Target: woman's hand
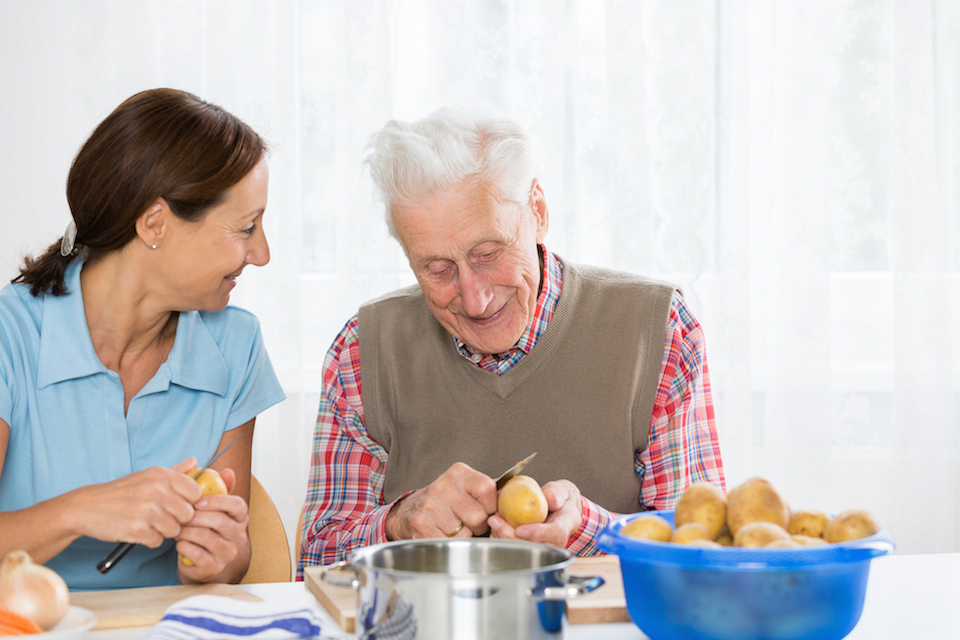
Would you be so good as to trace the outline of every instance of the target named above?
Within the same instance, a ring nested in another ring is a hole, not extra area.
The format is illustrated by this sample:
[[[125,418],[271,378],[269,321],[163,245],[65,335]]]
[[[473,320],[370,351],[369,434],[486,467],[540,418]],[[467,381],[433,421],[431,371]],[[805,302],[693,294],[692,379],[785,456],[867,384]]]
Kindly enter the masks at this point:
[[[521,525],[514,530],[500,515],[493,515],[487,520],[491,530],[491,538],[520,539],[550,544],[566,549],[569,538],[580,529],[582,517],[582,504],[579,489],[569,480],[558,480],[546,483],[542,488],[548,505],[548,515],[545,523]]]
[[[205,495],[194,506],[194,517],[182,527],[177,537],[177,552],[192,562],[192,566],[179,561],[178,570],[182,581],[207,582],[217,579],[240,555],[249,558],[251,550],[248,534],[248,505],[241,496],[227,495]],[[224,469],[221,474],[229,492],[233,491],[237,477],[231,469]]]
[[[86,486],[74,491],[70,504],[72,526],[77,534],[109,542],[129,542],[155,548],[161,545],[165,539],[179,536],[182,526],[194,517],[194,505],[201,497],[201,487],[185,473],[196,465],[196,458],[190,458],[171,468],[153,467],[133,473],[110,482]]]

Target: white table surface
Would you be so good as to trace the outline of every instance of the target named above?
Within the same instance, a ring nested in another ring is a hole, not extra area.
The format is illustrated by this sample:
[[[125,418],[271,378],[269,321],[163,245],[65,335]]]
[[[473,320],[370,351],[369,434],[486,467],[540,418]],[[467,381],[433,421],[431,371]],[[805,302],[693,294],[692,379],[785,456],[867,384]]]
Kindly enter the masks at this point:
[[[960,638],[960,553],[947,554],[884,556],[872,561],[864,608],[860,621],[846,640],[944,640]],[[566,625],[563,637],[567,640],[643,640],[648,637],[631,623],[595,625]],[[247,590],[266,600],[304,591],[303,583],[241,585]],[[140,627],[89,632],[87,640],[133,640],[146,637],[150,627]],[[318,604],[316,609],[333,628],[338,627]]]

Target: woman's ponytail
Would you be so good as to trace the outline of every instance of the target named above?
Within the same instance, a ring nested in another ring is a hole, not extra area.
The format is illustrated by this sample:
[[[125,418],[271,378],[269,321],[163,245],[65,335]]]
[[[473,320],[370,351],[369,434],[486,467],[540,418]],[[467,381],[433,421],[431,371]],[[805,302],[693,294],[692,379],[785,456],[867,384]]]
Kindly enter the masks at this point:
[[[29,285],[31,295],[36,296],[47,291],[53,295],[63,295],[67,293],[64,278],[67,267],[71,261],[77,257],[79,251],[73,250],[65,256],[61,253],[62,240],[58,240],[47,248],[45,252],[38,257],[25,256],[19,275],[11,282]]]

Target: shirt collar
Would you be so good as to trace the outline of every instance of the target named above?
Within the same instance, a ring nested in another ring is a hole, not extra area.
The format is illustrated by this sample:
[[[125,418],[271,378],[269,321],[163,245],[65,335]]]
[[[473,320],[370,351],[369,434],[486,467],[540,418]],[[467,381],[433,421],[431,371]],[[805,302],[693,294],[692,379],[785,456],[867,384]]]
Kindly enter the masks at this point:
[[[43,299],[37,385],[39,389],[61,381],[83,377],[107,371],[94,350],[87,327],[83,301],[80,291],[80,273],[84,261],[79,257],[68,263],[64,276],[64,282],[67,293],[63,295],[42,294]]]
[[[44,295],[41,328],[37,386],[41,388],[63,381],[80,378],[108,371],[95,352],[88,329],[80,286],[80,274],[84,260],[77,258],[66,267],[64,282],[68,293],[62,296]],[[204,323],[200,311],[180,312],[174,344],[166,361],[140,393],[147,393],[165,390],[171,384],[224,396],[227,390],[228,372],[221,350]]]
[[[541,272],[541,289],[538,296],[533,319],[516,344],[509,350],[501,354],[495,354],[500,359],[507,359],[511,353],[518,349],[527,354],[532,350],[538,339],[546,329],[556,307],[562,287],[562,265],[559,259],[542,245],[538,245],[538,249],[543,257],[543,264]],[[484,354],[474,351],[459,338],[454,338],[459,353],[468,360],[475,361],[474,355],[487,356],[493,354]]]
[[[226,396],[228,381],[228,370],[222,351],[204,322],[202,313],[198,311],[180,312],[174,345],[164,365],[156,378],[160,381],[163,368],[168,370],[169,382],[184,387],[213,393],[222,396]]]

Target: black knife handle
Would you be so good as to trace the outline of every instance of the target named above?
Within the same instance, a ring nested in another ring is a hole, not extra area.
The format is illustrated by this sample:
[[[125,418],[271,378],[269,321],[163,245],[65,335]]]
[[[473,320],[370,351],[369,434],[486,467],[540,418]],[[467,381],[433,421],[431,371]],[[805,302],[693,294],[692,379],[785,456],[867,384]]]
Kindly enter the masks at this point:
[[[102,574],[108,573],[113,567],[120,560],[135,546],[133,543],[120,543],[106,558],[97,565],[98,571]]]

